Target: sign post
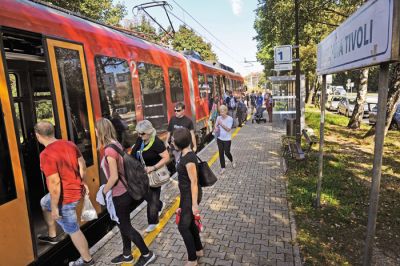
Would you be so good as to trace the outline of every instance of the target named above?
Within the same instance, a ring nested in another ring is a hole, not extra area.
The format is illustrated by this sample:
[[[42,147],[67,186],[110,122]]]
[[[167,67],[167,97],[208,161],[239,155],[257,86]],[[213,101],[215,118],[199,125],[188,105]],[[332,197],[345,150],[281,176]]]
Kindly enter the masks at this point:
[[[333,32],[318,45],[317,58],[317,74],[323,75],[341,72],[353,69],[363,68],[375,65],[380,65],[379,82],[378,107],[374,152],[372,182],[370,193],[367,233],[364,252],[363,265],[367,266],[371,265],[378,207],[379,194],[383,151],[385,122],[387,104],[389,65],[390,62],[399,61],[400,47],[400,1],[394,0],[376,0],[367,2],[363,5]],[[317,186],[318,190],[317,195],[320,194],[323,172],[323,136],[320,142],[320,148],[318,182]],[[321,129],[323,126],[324,108],[321,107]],[[348,81],[348,85],[350,89],[355,85]],[[320,201],[319,196],[315,201]],[[319,202],[316,202],[316,206],[319,206]]]

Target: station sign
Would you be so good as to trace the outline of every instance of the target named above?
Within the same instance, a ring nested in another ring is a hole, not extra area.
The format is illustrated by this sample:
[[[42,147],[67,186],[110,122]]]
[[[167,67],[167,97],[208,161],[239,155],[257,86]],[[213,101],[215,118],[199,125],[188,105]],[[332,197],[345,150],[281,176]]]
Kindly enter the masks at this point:
[[[293,69],[292,64],[293,63],[288,63],[290,64],[275,64],[274,66],[274,70],[277,71],[291,71]]]
[[[399,44],[400,40],[399,11],[400,5],[398,0],[373,0],[367,2],[318,45],[317,60],[317,74],[322,74],[335,73],[379,64],[384,62],[395,61],[399,59]]]
[[[292,63],[292,46],[290,45],[280,45],[282,46],[278,46],[274,47],[274,61],[275,65],[280,64],[287,64]]]

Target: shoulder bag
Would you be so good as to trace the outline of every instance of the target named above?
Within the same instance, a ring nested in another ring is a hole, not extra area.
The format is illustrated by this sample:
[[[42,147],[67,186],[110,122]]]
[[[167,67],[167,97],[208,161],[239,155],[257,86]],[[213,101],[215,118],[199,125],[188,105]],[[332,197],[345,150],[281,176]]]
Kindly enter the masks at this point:
[[[207,162],[203,161],[196,155],[199,161],[198,164],[198,173],[199,183],[201,187],[208,187],[213,185],[217,182],[217,178],[213,172],[212,171]]]
[[[149,186],[152,187],[157,188],[155,187],[160,187],[168,182],[170,178],[170,174],[167,167],[164,164],[162,167],[158,169],[147,174],[149,178]],[[141,163],[142,163],[145,168],[146,166],[146,165],[142,155],[143,151],[149,149],[149,147],[147,147],[143,149],[143,148],[139,151]]]

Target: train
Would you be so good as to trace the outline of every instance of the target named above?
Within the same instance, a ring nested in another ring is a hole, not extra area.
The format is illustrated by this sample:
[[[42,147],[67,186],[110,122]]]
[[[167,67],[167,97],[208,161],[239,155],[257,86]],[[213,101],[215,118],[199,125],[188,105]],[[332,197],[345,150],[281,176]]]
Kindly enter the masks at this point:
[[[34,123],[44,120],[54,123],[57,138],[73,141],[78,146],[87,164],[87,177],[91,200],[95,202],[95,193],[102,182],[99,167],[100,152],[97,147],[94,126],[96,120],[102,117],[122,120],[126,129],[121,136],[125,146],[131,145],[137,137],[135,126],[138,120],[149,119],[161,135],[165,132],[170,118],[174,115],[174,103],[184,102],[186,106],[185,114],[193,119],[196,134],[200,142],[210,133],[208,122],[211,98],[222,95],[227,90],[238,92],[243,89],[243,78],[238,74],[150,42],[123,31],[46,4],[24,0],[0,0],[0,110],[0,226],[1,230],[0,249],[1,265],[64,265],[70,260],[79,256],[68,236],[56,245],[44,245],[38,242],[37,235],[46,234],[46,227],[42,215],[39,201],[47,192],[44,178],[40,170],[39,155],[44,147],[38,144],[34,132]],[[114,226],[105,210],[95,203],[99,218],[93,221],[80,224],[91,246],[100,240]]]

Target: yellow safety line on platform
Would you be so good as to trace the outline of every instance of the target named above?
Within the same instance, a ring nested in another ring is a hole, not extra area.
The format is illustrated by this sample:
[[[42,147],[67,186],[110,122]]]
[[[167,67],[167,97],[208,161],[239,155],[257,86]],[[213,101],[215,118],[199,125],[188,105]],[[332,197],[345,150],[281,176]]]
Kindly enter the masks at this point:
[[[165,226],[176,211],[178,209],[180,201],[180,196],[177,196],[175,199],[173,204],[166,212],[161,218],[158,225],[155,230],[145,235],[144,240],[147,246],[151,246],[150,245]],[[132,255],[136,262],[140,256],[141,255],[139,250],[137,247],[133,250]],[[209,167],[210,166],[217,160],[219,156],[219,152],[217,151],[208,162]],[[239,127],[233,132],[232,136],[232,140],[237,134],[241,128]],[[132,264],[123,263],[122,265],[126,266]]]

